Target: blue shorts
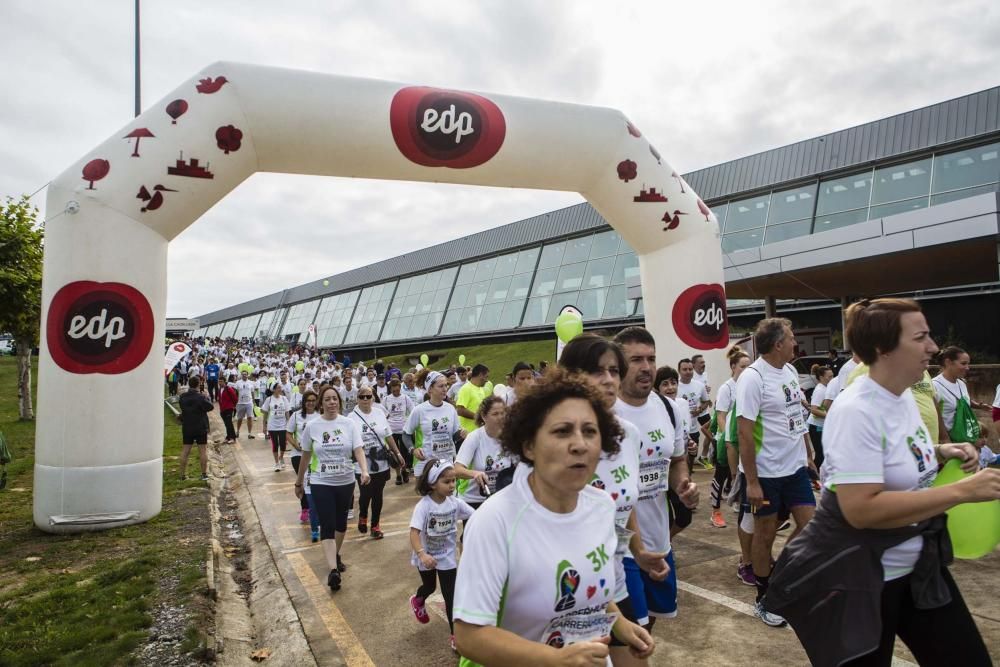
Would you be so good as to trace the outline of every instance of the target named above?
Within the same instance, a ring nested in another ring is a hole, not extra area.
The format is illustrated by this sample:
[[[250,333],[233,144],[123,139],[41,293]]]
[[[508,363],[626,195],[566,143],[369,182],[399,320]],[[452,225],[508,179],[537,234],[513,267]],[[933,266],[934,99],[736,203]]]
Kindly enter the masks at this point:
[[[648,574],[640,569],[634,559],[627,557],[623,559],[628,593],[636,616],[635,622],[640,625],[648,625],[649,617],[670,618],[677,616],[677,579],[673,553],[672,549],[666,558],[670,571],[666,579],[658,582],[651,579]]]
[[[801,467],[791,475],[774,478],[758,478],[765,498],[769,504],[760,507],[754,515],[758,516],[768,516],[778,513],[786,517],[795,506],[816,506],[816,501],[807,467]]]

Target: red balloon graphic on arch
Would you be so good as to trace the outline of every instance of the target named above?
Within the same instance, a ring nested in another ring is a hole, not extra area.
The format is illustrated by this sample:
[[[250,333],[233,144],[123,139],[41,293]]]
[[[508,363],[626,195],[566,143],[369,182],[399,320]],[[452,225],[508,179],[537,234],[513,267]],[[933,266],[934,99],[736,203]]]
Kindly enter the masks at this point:
[[[176,124],[178,118],[186,113],[189,107],[188,102],[183,99],[176,99],[167,105],[166,112],[172,119],[172,124]]]
[[[90,161],[83,167],[82,174],[83,180],[89,181],[89,186],[85,189],[94,190],[93,183],[106,177],[110,170],[110,162],[105,159],[96,158]]]
[[[241,146],[241,141],[243,137],[243,132],[239,129],[232,125],[218,127],[215,136],[218,148],[222,149],[225,154],[239,150]]]

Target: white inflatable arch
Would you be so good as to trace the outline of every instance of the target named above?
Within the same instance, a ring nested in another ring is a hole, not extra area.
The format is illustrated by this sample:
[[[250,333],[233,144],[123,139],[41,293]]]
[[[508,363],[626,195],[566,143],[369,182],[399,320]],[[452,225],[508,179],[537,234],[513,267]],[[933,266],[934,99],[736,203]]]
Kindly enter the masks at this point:
[[[711,212],[640,131],[618,110],[440,89],[224,62],[206,68],[77,162],[50,184],[47,201],[48,216],[65,211],[46,226],[33,520],[48,532],[80,532],[146,521],[162,509],[162,372],[168,243],[245,179],[258,171],[575,191],[581,193],[638,253],[647,326],[656,337],[659,359],[670,364],[697,351],[707,355],[716,388],[727,374],[721,351],[728,342],[718,224]]]

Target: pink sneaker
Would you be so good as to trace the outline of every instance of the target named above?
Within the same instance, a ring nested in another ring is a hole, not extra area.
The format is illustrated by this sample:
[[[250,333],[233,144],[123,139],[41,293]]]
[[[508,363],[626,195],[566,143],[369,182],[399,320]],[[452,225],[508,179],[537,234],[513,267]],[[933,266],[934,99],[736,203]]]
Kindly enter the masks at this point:
[[[310,519],[309,514],[309,510],[305,509],[300,511],[299,520],[301,524],[305,524],[309,523]]]
[[[418,622],[426,625],[430,619],[424,604],[424,600],[412,594],[409,599],[411,608]]]

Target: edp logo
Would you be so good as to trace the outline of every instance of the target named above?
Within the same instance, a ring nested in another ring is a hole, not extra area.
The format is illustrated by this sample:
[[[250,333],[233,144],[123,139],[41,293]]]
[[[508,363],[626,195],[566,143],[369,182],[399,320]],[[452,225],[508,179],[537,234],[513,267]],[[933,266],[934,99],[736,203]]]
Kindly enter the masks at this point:
[[[92,317],[89,321],[82,315],[73,315],[67,335],[71,338],[77,340],[83,338],[99,341],[104,338],[104,348],[110,348],[113,341],[125,338],[125,320],[121,317],[113,317],[109,319],[106,308],[102,308],[99,315]]]
[[[674,304],[672,312],[672,321],[675,331],[682,342],[696,349],[707,350],[725,347],[728,343],[728,329],[725,293],[721,285],[715,284],[692,285],[680,294]]]
[[[151,349],[154,331],[152,310],[146,298],[136,288],[120,283],[101,283],[89,281],[79,281],[66,285],[57,292],[50,303],[46,321],[46,338],[49,351],[55,363],[68,372],[82,374],[94,373],[113,374],[123,373],[134,369],[146,359]]]
[[[424,112],[421,129],[428,133],[441,132],[446,135],[455,134],[455,143],[459,144],[464,137],[474,133],[473,116],[467,111],[463,111],[456,116],[456,107],[453,103],[447,110],[439,114],[435,108],[427,108]]]
[[[396,146],[406,158],[421,166],[463,169],[478,166],[490,160],[500,149],[505,138],[506,124],[503,114],[496,104],[484,97],[470,93],[423,87],[408,87],[397,91],[390,105],[390,126]]]

